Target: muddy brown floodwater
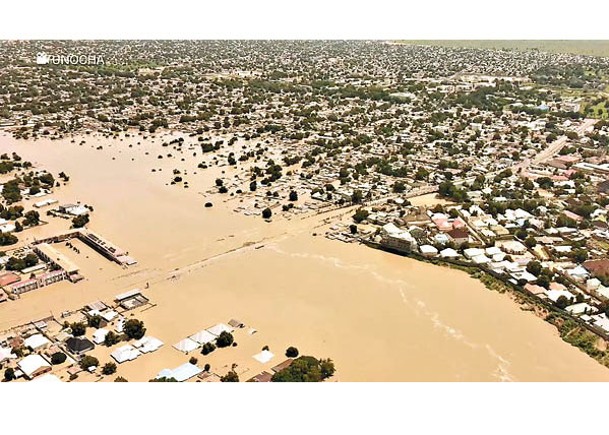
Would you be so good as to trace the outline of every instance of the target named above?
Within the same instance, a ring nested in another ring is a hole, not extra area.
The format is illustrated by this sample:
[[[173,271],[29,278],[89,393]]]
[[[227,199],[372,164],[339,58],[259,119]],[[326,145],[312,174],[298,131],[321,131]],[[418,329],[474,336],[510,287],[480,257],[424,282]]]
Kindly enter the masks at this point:
[[[145,293],[157,306],[137,315],[145,321],[149,333],[165,342],[163,349],[119,366],[118,374],[134,381],[151,379],[162,369],[186,363],[188,357],[171,348],[171,344],[217,322],[237,318],[258,331],[253,336],[239,330],[239,347],[207,356],[214,367],[238,363],[243,373],[252,375],[279,362],[286,347],[296,345],[302,353],[334,359],[337,368],[336,381],[582,381],[609,380],[609,370],[561,339],[554,328],[529,312],[524,312],[507,296],[490,291],[463,272],[435,266],[353,244],[346,244],[311,235],[315,231],[323,235],[322,220],[326,215],[265,223],[261,218],[234,213],[235,202],[224,202],[226,197],[209,191],[217,177],[232,177],[234,169],[214,167],[206,170],[196,169],[203,156],[193,156],[193,150],[176,151],[161,145],[165,138],[144,139],[138,136],[121,140],[90,136],[59,140],[18,141],[0,133],[0,152],[14,152],[55,174],[65,170],[71,181],[51,195],[62,203],[80,201],[94,206],[90,228],[129,252],[139,263],[125,270],[82,248],[80,255],[65,251],[82,269],[86,279],[78,284],[63,282],[25,294],[20,300],[0,304],[0,330],[101,299],[110,302],[117,293],[150,283]],[[69,228],[69,221],[51,218],[49,224],[20,233],[23,242]],[[278,357],[265,365],[250,358],[267,344]],[[174,168],[184,172],[191,188],[168,185]],[[110,350],[96,348],[103,364]],[[214,202],[214,208],[203,207],[208,199]],[[173,157],[158,158],[159,154],[173,153]],[[27,210],[32,200],[24,202]]]

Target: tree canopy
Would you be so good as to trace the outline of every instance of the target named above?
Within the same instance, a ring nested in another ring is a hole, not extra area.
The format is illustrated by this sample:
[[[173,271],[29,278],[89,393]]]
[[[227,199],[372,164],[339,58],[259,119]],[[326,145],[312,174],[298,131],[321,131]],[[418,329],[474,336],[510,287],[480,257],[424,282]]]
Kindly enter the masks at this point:
[[[298,357],[299,353],[298,349],[296,347],[292,346],[291,346],[286,349],[285,355],[290,358],[294,358]]]
[[[225,375],[220,378],[221,382],[239,382],[239,378],[237,373],[233,370],[231,370]]]
[[[57,352],[51,355],[51,364],[56,365],[61,364],[66,361],[67,357],[63,352]]]
[[[234,340],[234,338],[232,334],[226,331],[222,331],[216,340],[216,343],[219,348],[227,347],[233,344]]]
[[[71,324],[70,323],[70,328],[72,331],[72,335],[75,337],[81,336],[85,335],[87,325],[81,322],[75,322]]]
[[[310,356],[300,356],[292,362],[290,366],[274,374],[272,378],[272,382],[320,382],[326,380],[334,374],[335,370],[334,363],[329,359],[325,359],[318,360],[317,358]]]
[[[99,366],[99,360],[95,357],[89,355],[85,355],[80,362],[80,365],[81,369],[86,370],[90,367],[95,366],[95,367]]]
[[[137,319],[130,319],[125,322],[123,330],[126,335],[131,339],[141,339],[145,335],[146,329],[143,322]]]

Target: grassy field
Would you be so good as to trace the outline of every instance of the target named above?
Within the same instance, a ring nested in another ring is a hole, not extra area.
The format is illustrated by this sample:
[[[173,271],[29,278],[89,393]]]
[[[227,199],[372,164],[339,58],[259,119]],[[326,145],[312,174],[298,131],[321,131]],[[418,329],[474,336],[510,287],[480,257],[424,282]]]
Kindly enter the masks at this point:
[[[592,112],[594,117],[601,119],[607,119],[609,116],[608,110],[606,106],[606,102],[603,101],[594,106],[591,106]]]
[[[481,48],[488,49],[525,50],[535,50],[558,53],[567,53],[606,57],[609,57],[609,41],[605,40],[409,40],[400,42],[408,44],[419,45],[431,45],[453,47]]]

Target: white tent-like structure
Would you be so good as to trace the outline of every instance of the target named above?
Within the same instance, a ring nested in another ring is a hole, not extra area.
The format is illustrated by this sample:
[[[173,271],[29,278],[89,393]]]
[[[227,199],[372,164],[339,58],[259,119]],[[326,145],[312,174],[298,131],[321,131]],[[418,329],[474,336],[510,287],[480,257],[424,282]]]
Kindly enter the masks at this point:
[[[153,352],[157,350],[162,347],[164,343],[158,339],[150,336],[146,336],[141,339],[133,343],[133,346],[143,353],[148,353]]]
[[[130,361],[134,360],[141,355],[141,352],[130,345],[124,345],[111,353],[112,358],[113,358],[120,364],[124,362]]]
[[[160,372],[159,373],[156,378],[173,378],[180,382],[185,381],[201,373],[203,370],[195,365],[188,363],[186,363],[174,369],[165,369]]]
[[[199,344],[189,338],[186,338],[177,343],[173,345],[174,348],[182,352],[187,353],[196,349],[199,347]]]
[[[227,332],[231,333],[234,329],[223,323],[219,323],[209,328],[207,328],[207,331],[215,336],[219,336],[222,332]]]
[[[208,343],[213,342],[217,337],[208,331],[206,330],[202,330],[198,332],[189,337],[192,340],[196,342],[201,345]]]
[[[263,351],[253,356],[253,358],[260,362],[261,363],[266,363],[270,361],[274,357],[273,353],[267,350],[263,350]]]

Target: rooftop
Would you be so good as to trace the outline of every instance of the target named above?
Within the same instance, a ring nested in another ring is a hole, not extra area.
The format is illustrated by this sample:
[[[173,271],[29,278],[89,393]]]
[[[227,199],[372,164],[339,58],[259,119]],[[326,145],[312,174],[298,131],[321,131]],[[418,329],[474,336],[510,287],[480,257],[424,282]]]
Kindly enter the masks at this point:
[[[78,272],[79,268],[78,266],[49,244],[47,243],[42,243],[35,245],[35,248],[44,256],[48,258],[55,263],[69,274],[76,273]]]

